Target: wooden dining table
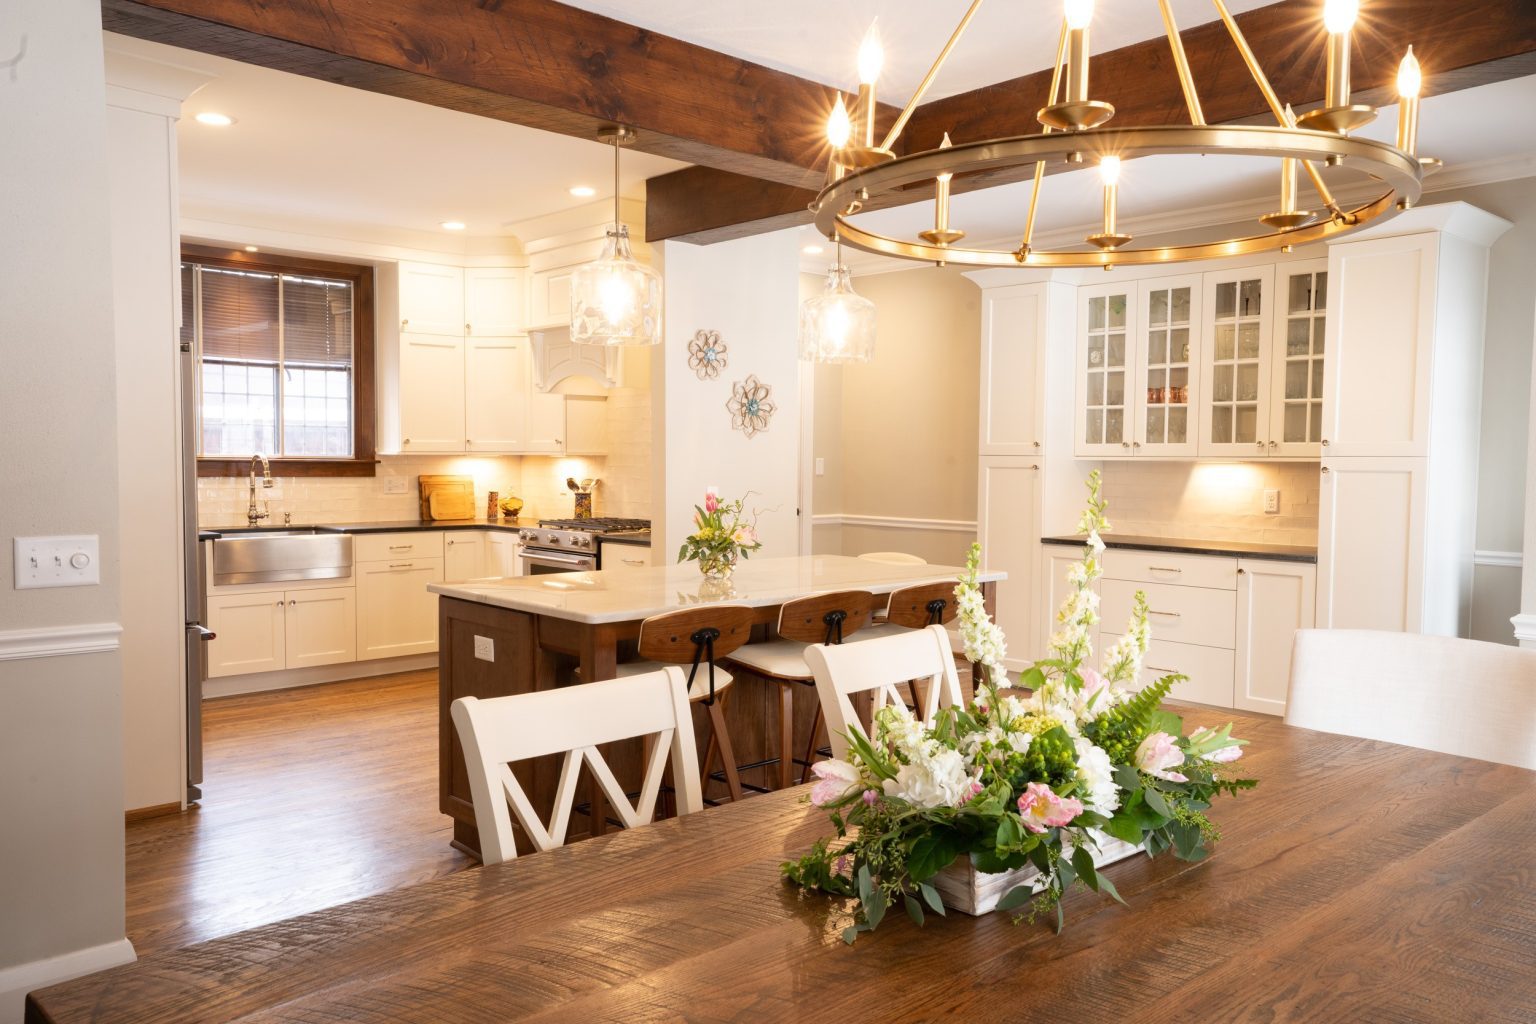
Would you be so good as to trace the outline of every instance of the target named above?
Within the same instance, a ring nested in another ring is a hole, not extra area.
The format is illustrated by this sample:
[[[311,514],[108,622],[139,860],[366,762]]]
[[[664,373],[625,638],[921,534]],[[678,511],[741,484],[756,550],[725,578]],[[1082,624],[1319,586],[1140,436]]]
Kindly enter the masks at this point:
[[[930,916],[922,929],[897,912],[851,947],[839,938],[849,912],[843,903],[784,884],[778,866],[830,831],[824,814],[806,803],[803,786],[439,879],[176,951],[33,993],[27,1000],[27,1024],[201,1021],[415,1022],[568,1021],[1106,1021],[1499,1022],[1536,1022],[1536,772],[1383,743],[1286,727],[1276,719],[1238,714],[1235,733],[1253,741],[1239,765],[1261,785],[1213,808],[1222,836],[1205,862],[1138,857],[1105,868],[1128,906],[1079,888],[1065,900],[1065,931],[996,914]],[[1190,709],[1189,724],[1217,724],[1231,714]]]

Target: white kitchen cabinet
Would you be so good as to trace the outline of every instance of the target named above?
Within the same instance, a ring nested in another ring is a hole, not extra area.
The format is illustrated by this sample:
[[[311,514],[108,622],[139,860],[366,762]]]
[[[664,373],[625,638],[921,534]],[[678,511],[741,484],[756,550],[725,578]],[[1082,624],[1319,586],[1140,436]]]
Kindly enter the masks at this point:
[[[459,581],[479,578],[484,575],[485,563],[485,542],[482,533],[477,530],[456,530],[446,532],[444,539],[444,579],[452,581]]]
[[[357,643],[355,587],[339,587],[285,592],[285,666],[290,669],[345,663],[355,661]]]
[[[1196,455],[1200,382],[1201,333],[1199,329],[1202,281],[1198,274],[1142,281],[1138,285],[1134,361],[1133,425],[1131,443],[1133,456],[1190,457]]]
[[[538,270],[530,275],[529,328],[533,329],[569,326],[570,320],[571,282],[575,266],[563,266],[554,268]]]
[[[521,575],[519,555],[520,540],[515,532],[501,530],[489,530],[485,536],[485,561],[483,575],[487,577],[512,577]]]
[[[209,627],[218,635],[209,644],[209,677],[218,677],[353,662],[356,648],[356,615],[353,587],[330,588],[212,594],[208,595]]]
[[[982,457],[979,464],[978,531],[985,566],[1006,569],[1009,578],[998,583],[995,620],[1010,640],[1005,666],[1012,672],[1027,667],[1037,655],[1033,646],[1035,577],[1039,570],[1040,536],[1038,521],[1040,465],[1037,459],[1013,456]]]
[[[1037,284],[987,289],[983,294],[982,313],[980,420],[979,454],[1032,456],[1040,453],[1045,428],[1043,403],[1037,400],[1034,384],[1044,371],[1048,329],[1047,308],[1047,285]]]
[[[1238,568],[1236,640],[1236,668],[1233,704],[1238,709],[1281,715],[1285,712],[1295,631],[1315,627],[1316,568],[1307,564],[1242,558]]]
[[[1270,395],[1272,318],[1268,309],[1273,297],[1274,267],[1268,265],[1208,273],[1204,276],[1203,327],[1206,333],[1202,375],[1201,430],[1198,450],[1201,455],[1249,458],[1264,457],[1268,454]]]
[[[1423,458],[1329,458],[1321,468],[1317,610],[1318,625],[1327,628],[1428,632],[1423,615],[1427,466]]]
[[[1317,459],[1322,453],[1323,406],[1326,354],[1328,279],[1326,259],[1285,264],[1277,267],[1272,344],[1271,390],[1267,450],[1270,456]]]
[[[444,558],[404,558],[399,561],[365,562],[356,564],[358,623],[357,660],[364,660],[436,652],[438,637],[437,596],[427,590],[428,583],[444,582]]]
[[[1133,340],[1138,336],[1137,284],[1133,281],[1125,283],[1078,288],[1079,305],[1077,347],[1075,450],[1079,458],[1109,457],[1116,458],[1132,455],[1132,428],[1134,396],[1137,387]]]
[[[401,262],[399,266],[399,306],[402,332],[458,337],[462,337],[465,325],[464,304],[464,269],[456,267]]]
[[[207,599],[208,617],[207,626],[217,634],[206,646],[208,654],[208,673],[210,678],[283,669],[286,665],[285,596],[281,591],[228,594],[210,594]]]
[[[515,268],[469,268],[464,271],[464,304],[465,310],[464,333],[470,337],[504,337],[523,333],[526,329],[524,302],[526,286],[526,271]]]
[[[400,338],[399,391],[401,450],[403,454],[455,452],[465,452],[465,363],[463,338],[428,334],[402,333]]]
[[[465,451],[488,453],[515,453],[529,451],[529,398],[531,391],[531,362],[528,338],[524,337],[470,337],[465,339],[463,374],[465,401]]]

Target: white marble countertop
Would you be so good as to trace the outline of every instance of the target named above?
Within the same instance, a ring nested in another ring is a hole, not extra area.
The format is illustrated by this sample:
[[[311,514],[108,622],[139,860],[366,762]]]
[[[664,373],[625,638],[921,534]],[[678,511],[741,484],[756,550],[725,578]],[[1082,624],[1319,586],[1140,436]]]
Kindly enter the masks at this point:
[[[729,581],[706,581],[695,563],[430,584],[427,589],[442,596],[591,624],[631,621],[699,604],[732,603],[758,607],[779,605],[792,599],[839,590],[864,590],[885,594],[909,585],[956,579],[964,571],[961,567],[937,565],[894,565],[845,556],[824,555],[749,559],[740,563]],[[987,571],[980,574],[983,583],[1006,579],[1006,572]]]

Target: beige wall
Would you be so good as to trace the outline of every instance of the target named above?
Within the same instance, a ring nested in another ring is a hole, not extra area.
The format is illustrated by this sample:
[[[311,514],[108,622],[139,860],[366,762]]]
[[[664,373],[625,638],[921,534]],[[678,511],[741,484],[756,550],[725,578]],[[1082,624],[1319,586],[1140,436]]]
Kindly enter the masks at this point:
[[[25,39],[26,55],[7,73],[0,73],[0,138],[5,139],[0,208],[6,243],[0,249],[0,526],[0,824],[0,1021],[20,1020],[20,993],[75,971],[94,969],[133,956],[124,936],[121,658],[117,651],[26,657],[25,644],[67,644],[57,631],[119,621],[118,475],[106,111],[99,6],[96,0],[9,0],[0,6],[0,48],[8,59]],[[11,537],[90,533],[100,538],[101,585],[62,589],[14,590]]]
[[[876,355],[869,364],[816,368],[814,454],[826,460],[826,474],[814,480],[814,515],[933,520],[972,525],[976,517],[977,473],[977,401],[979,372],[980,290],[953,268],[926,268],[857,278],[854,288],[877,305]],[[839,527],[822,524],[814,532],[817,552],[852,554],[873,550],[902,550],[947,563],[962,559],[972,532],[845,524]]]

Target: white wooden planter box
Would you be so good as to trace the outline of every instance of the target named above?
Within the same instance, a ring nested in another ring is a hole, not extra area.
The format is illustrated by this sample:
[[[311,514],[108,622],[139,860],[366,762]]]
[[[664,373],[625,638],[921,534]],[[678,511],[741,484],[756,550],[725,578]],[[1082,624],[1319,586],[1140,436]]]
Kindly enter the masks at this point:
[[[1035,892],[1044,887],[1037,868],[1033,865],[1001,873],[985,873],[977,871],[971,859],[967,856],[958,858],[929,881],[940,894],[946,907],[975,917],[994,910],[1004,895],[1019,885],[1030,884]],[[1101,868],[1143,851],[1143,846],[1130,844],[1097,832],[1093,832],[1098,848],[1094,855],[1095,868]]]

